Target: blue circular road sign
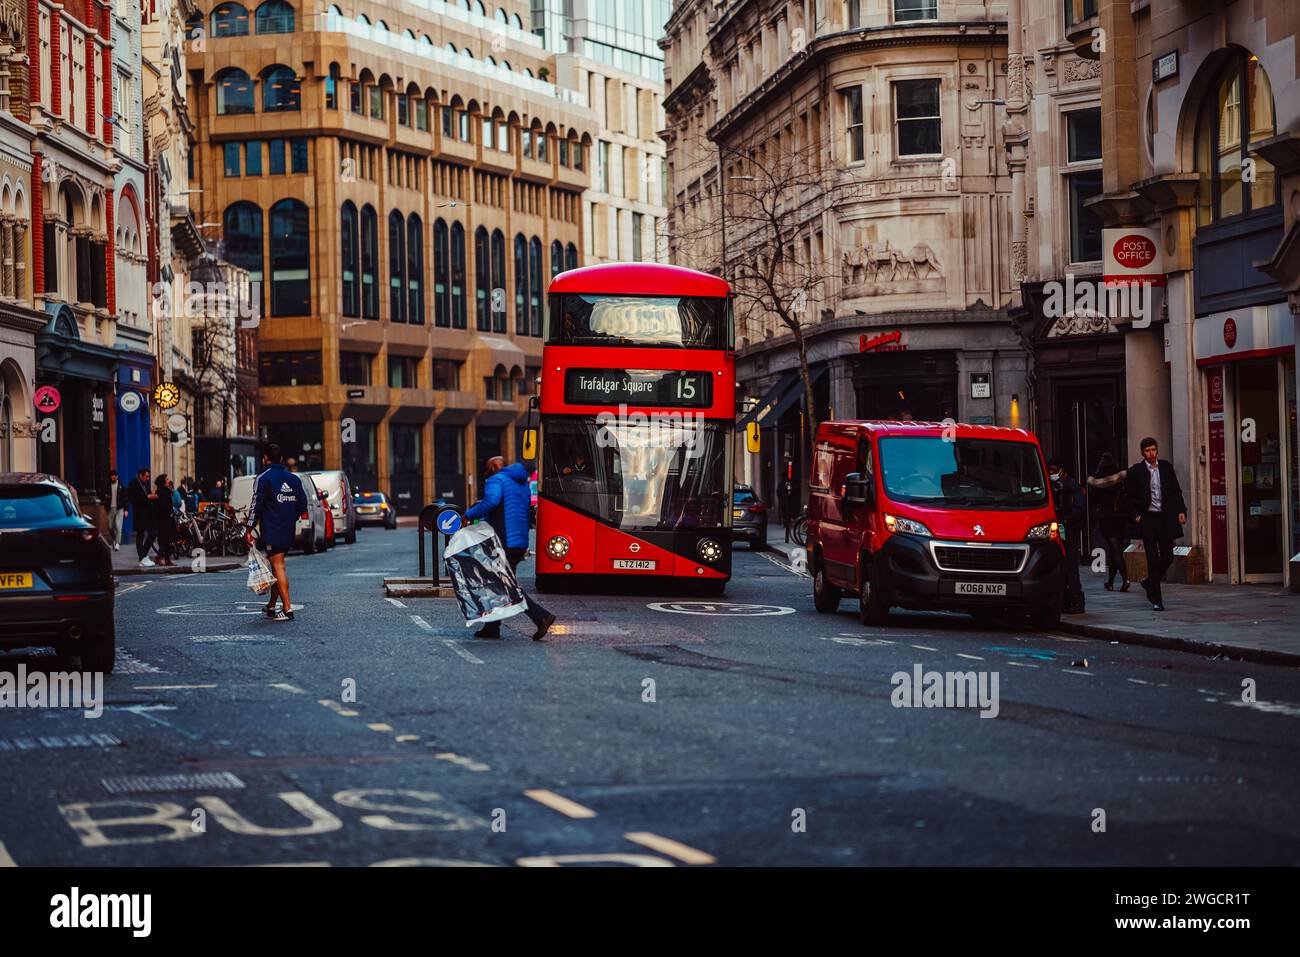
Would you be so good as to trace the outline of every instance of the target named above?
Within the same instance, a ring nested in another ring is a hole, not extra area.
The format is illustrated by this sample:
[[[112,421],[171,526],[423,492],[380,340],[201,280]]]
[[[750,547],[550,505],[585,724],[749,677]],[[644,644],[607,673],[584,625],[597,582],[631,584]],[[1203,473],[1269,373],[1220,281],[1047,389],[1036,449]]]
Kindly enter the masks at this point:
[[[463,519],[461,514],[456,510],[452,508],[448,508],[443,510],[437,517],[437,525],[439,530],[446,535],[452,535],[461,529],[463,525]]]

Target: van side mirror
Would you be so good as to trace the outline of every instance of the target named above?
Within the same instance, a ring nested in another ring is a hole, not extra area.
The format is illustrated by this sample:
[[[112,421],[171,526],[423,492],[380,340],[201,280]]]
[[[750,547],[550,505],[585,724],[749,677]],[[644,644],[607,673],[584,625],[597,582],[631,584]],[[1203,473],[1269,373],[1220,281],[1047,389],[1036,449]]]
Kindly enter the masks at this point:
[[[847,475],[842,488],[842,497],[849,504],[865,504],[873,499],[873,488],[870,479],[861,473],[854,472]]]

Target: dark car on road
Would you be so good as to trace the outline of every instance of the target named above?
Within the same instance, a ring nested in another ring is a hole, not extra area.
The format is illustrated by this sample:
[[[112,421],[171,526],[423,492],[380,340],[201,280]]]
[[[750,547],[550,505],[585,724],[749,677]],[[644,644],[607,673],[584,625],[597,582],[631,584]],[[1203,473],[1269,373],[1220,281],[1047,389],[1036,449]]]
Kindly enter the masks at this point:
[[[733,540],[744,540],[749,542],[751,548],[766,546],[769,516],[767,506],[759,499],[751,486],[736,484],[733,489],[732,534]]]
[[[31,647],[54,647],[60,654],[80,656],[83,669],[109,674],[113,669],[115,649],[114,610],[114,580],[110,549],[93,522],[80,512],[75,491],[56,476],[38,473],[0,473],[0,648]]]
[[[395,508],[384,493],[376,492],[359,492],[354,495],[353,499],[358,527],[371,524],[381,524],[388,529],[395,529],[397,525],[397,516]]]

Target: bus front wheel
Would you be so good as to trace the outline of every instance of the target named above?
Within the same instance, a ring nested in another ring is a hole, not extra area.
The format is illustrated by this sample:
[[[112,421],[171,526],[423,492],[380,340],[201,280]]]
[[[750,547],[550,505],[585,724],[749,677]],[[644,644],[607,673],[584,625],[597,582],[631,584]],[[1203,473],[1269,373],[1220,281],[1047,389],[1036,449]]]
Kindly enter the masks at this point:
[[[555,576],[551,574],[537,573],[535,577],[535,591],[542,593],[553,593],[557,590],[555,580]]]

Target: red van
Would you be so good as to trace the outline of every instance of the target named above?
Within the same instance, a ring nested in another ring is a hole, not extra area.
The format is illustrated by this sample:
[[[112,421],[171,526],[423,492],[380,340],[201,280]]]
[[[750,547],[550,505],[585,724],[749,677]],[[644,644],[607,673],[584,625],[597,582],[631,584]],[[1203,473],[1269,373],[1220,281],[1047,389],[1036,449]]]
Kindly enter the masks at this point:
[[[970,611],[978,620],[1025,614],[1040,628],[1058,625],[1062,607],[1064,560],[1044,458],[1035,435],[1022,429],[948,423],[833,421],[820,424],[810,482],[808,560],[814,583],[814,605],[819,612],[834,613],[845,591],[858,593],[863,624],[882,625],[891,607]]]

